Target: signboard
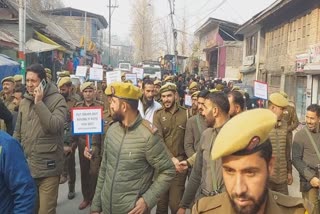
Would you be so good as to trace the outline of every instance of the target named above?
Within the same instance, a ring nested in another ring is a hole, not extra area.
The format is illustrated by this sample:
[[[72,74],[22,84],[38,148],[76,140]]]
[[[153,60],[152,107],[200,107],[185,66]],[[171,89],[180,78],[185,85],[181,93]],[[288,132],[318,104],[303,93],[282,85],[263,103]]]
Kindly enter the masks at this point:
[[[106,72],[106,77],[107,85],[108,85],[114,82],[121,82],[121,71],[119,70],[117,71],[112,71]]]
[[[155,78],[156,76],[158,80],[161,80],[161,71],[157,72],[155,72]]]
[[[130,80],[133,84],[137,86],[138,84],[137,78],[137,74],[133,74],[127,73],[125,75],[126,80]]]
[[[254,81],[254,96],[258,98],[265,99],[263,100],[268,100],[268,87],[267,83],[262,82],[258,81]]]
[[[103,69],[101,68],[90,68],[89,77],[90,80],[101,81],[103,80]]]
[[[296,72],[302,72],[304,71],[304,67],[309,61],[309,55],[307,54],[299,54],[301,55],[296,55]]]
[[[87,71],[87,67],[85,66],[77,66],[76,70],[76,74],[75,75],[79,77],[86,77]]]
[[[254,64],[255,56],[253,55],[249,56],[244,57],[243,65],[245,66],[249,66]]]
[[[94,68],[98,68],[103,69],[103,66],[98,64],[93,63],[92,67]]]
[[[192,100],[191,95],[187,95],[186,93],[184,101],[186,102],[184,102],[185,106],[187,106],[191,107],[192,105]]]
[[[132,69],[132,73],[133,73],[137,74],[137,78],[139,79],[143,79],[144,77],[144,72],[143,68],[141,68],[133,67]]]
[[[94,134],[99,134],[103,133],[103,122],[102,111],[102,107],[82,107],[78,108],[73,108],[71,109],[72,129],[72,133],[73,135]]]
[[[310,63],[320,63],[320,44],[315,45],[311,46],[309,50],[310,58]]]

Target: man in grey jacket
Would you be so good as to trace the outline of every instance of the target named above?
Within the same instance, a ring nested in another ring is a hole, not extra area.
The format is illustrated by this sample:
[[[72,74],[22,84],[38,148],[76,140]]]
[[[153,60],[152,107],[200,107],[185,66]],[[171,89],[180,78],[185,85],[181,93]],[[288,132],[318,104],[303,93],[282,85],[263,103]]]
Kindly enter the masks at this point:
[[[121,214],[125,213],[134,214],[140,214],[147,213],[155,206],[160,195],[168,189],[171,181],[175,175],[175,169],[172,161],[161,138],[158,134],[157,128],[146,120],[143,120],[137,109],[141,91],[130,83],[121,83],[111,86],[112,96],[110,107],[113,119],[116,122],[110,126],[106,135],[104,146],[104,153],[101,165],[95,193],[91,207],[91,212],[96,214],[102,212],[105,214]],[[90,157],[87,149],[84,156]],[[155,172],[157,172],[157,176],[153,177]]]
[[[46,82],[46,73],[42,65],[38,64],[34,64],[27,68],[26,75],[26,84],[27,92],[24,99],[20,103],[16,127],[14,133],[14,137],[20,141],[22,145],[32,176],[34,179],[38,190],[35,213],[55,214],[56,210],[60,175],[63,167],[63,145],[64,123],[66,119],[67,111],[67,105],[63,96],[59,94],[57,87],[50,82]]]

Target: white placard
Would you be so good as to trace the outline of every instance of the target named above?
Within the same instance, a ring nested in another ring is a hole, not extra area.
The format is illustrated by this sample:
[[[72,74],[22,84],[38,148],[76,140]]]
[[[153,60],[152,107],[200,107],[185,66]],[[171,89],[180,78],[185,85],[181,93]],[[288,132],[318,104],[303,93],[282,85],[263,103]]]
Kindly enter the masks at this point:
[[[161,80],[161,71],[157,72],[155,72],[155,76],[156,76],[158,80]]]
[[[121,71],[119,70],[117,71],[110,71],[106,72],[106,77],[107,85],[108,85],[114,82],[121,82]]]
[[[256,81],[254,81],[254,96],[258,98],[265,99],[263,100],[268,100],[268,87],[267,83]]]
[[[132,81],[133,84],[137,86],[137,82],[138,84],[137,79],[137,74],[134,73],[134,74],[127,73],[125,74],[126,80],[128,80]]]
[[[89,80],[102,81],[103,79],[103,69],[101,68],[90,68],[89,76]]]
[[[103,69],[103,66],[98,64],[93,63],[92,67],[94,68],[98,68]]]
[[[141,68],[133,67],[132,69],[132,73],[133,73],[137,74],[137,78],[139,79],[143,79],[144,77],[144,72],[143,68]]]
[[[191,95],[185,95],[184,103],[186,107],[187,106],[191,107],[192,105],[192,100]]]
[[[100,107],[90,107],[88,108],[73,108],[72,111],[72,118],[73,126],[72,133],[75,134],[85,134],[102,133],[103,129],[102,124],[103,124],[102,117],[102,108]]]
[[[87,71],[87,67],[85,66],[77,66],[76,70],[76,74],[75,75],[79,77],[86,77]]]

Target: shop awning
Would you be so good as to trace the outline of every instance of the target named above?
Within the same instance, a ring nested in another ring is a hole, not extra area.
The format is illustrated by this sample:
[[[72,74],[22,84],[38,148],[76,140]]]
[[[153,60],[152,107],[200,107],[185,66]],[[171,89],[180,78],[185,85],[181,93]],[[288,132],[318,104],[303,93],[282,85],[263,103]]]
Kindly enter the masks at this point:
[[[312,74],[310,75],[316,74],[320,74],[320,63],[308,63],[304,66],[303,70],[304,72],[302,73],[308,74]]]
[[[43,42],[51,45],[58,46],[59,46],[58,50],[62,51],[66,51],[66,48],[65,48],[57,43],[46,36],[36,31],[35,32],[36,34],[39,39]]]
[[[240,70],[240,73],[245,73],[243,74],[255,72],[256,70],[256,69],[255,65],[251,65],[249,66],[242,66]]]
[[[36,52],[37,53],[49,51],[55,50],[60,48],[62,46],[57,45],[53,45],[39,41],[34,39],[31,39],[26,42],[26,53],[32,53]]]

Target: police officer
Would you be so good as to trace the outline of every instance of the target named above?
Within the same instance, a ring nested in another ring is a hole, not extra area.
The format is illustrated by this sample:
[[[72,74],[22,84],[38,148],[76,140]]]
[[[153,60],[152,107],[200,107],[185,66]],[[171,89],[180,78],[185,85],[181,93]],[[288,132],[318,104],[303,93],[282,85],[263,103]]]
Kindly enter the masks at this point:
[[[79,208],[80,210],[84,209],[89,206],[93,198],[100,166],[101,158],[101,143],[104,137],[100,134],[93,134],[92,137],[92,159],[88,160],[84,155],[84,151],[86,146],[86,141],[87,139],[85,135],[77,136],[73,137],[74,142],[76,142],[78,146],[79,156],[80,161],[81,179],[81,186],[83,197],[83,201],[80,203]],[[83,94],[83,101],[77,103],[75,107],[95,107],[99,106],[99,107],[103,108],[103,103],[99,101],[95,100],[95,92],[96,88],[93,82],[86,82],[81,85],[80,89]]]
[[[188,113],[189,117],[191,117],[197,114],[198,108],[198,94],[201,92],[199,91],[195,91],[197,92],[193,92],[191,95],[192,104],[191,108],[188,108]]]
[[[215,196],[202,198],[193,206],[193,213],[215,214],[252,213],[256,213],[273,214],[277,213],[286,214],[299,214],[312,213],[312,205],[299,198],[294,198],[272,191],[268,189],[268,181],[273,169],[274,158],[272,156],[272,146],[268,137],[270,132],[276,124],[277,120],[276,116],[271,111],[264,109],[256,109],[244,112],[236,116],[224,125],[217,137],[211,153],[214,160],[221,159],[223,178],[226,188],[226,192]]]
[[[161,97],[159,91],[160,93],[160,89],[162,85],[162,82],[159,80],[155,80],[154,83],[154,97],[155,101],[159,102],[160,104],[161,102]]]
[[[275,158],[274,167],[274,174],[270,177],[269,188],[274,191],[280,192],[284,194],[288,195],[288,185],[291,185],[293,181],[292,172],[291,149],[291,141],[288,140],[288,134],[287,123],[283,119],[283,113],[284,109],[288,106],[288,102],[286,98],[279,93],[273,93],[269,96],[268,107],[277,117],[277,122],[275,126],[271,131],[269,135],[269,138],[272,145],[273,150],[273,154]]]
[[[67,103],[68,108],[68,112],[67,117],[64,128],[64,167],[63,172],[60,178],[60,184],[64,183],[67,181],[67,177],[69,174],[69,179],[68,184],[69,188],[68,199],[73,199],[75,196],[75,182],[76,178],[75,165],[75,157],[76,143],[71,144],[71,108],[73,108],[79,100],[74,96],[72,94],[72,82],[70,77],[63,77],[59,80],[58,85],[57,85],[60,93],[65,99]]]
[[[14,98],[14,94],[15,82],[13,77],[12,76],[8,76],[1,80],[3,90],[2,90],[0,94],[0,98],[11,113],[15,110],[14,109],[15,106],[13,102]],[[7,128],[5,122],[2,120],[0,120],[0,130],[7,131]],[[12,135],[12,131],[11,129],[11,133]]]
[[[176,168],[177,174],[172,182],[170,187],[168,191],[161,195],[159,201],[157,205],[157,209],[156,213],[163,214],[168,212],[168,205],[170,208],[172,213],[176,213],[179,207],[179,203],[182,197],[184,190],[184,186],[187,174],[187,171],[182,171],[178,162],[186,159],[186,156],[184,148],[184,139],[186,124],[188,118],[187,109],[179,105],[176,98],[177,88],[175,84],[171,83],[167,83],[161,87],[160,92],[162,100],[163,106],[162,108],[155,112],[153,121],[154,125],[158,128],[160,136],[164,139],[165,143],[166,144]]]

